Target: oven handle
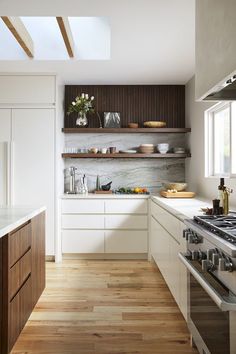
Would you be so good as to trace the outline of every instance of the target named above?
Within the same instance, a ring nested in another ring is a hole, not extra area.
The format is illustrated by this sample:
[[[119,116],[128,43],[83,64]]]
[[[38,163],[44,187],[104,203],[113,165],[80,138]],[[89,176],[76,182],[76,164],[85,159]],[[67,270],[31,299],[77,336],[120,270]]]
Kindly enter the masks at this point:
[[[227,302],[205,279],[202,275],[191,263],[184,254],[180,252],[178,255],[181,261],[186,267],[188,270],[202,287],[219,308],[223,311],[236,311],[236,302]]]

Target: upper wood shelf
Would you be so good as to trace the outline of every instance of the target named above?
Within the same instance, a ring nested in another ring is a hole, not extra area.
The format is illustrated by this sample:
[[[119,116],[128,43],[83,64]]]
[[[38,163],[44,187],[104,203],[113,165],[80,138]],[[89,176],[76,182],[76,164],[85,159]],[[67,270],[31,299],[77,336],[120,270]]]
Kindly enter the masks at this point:
[[[183,154],[172,153],[168,153],[164,154],[156,153],[149,154],[139,153],[132,154],[124,153],[104,154],[99,153],[95,154],[91,153],[62,153],[62,158],[113,158],[150,158],[154,159],[165,158],[184,158],[191,157],[191,154],[187,153],[186,154],[182,153]]]
[[[110,133],[184,133],[191,132],[191,128],[136,128],[138,129],[130,128],[62,128],[62,132],[67,133],[77,133],[81,134],[92,133],[103,133],[101,134]]]

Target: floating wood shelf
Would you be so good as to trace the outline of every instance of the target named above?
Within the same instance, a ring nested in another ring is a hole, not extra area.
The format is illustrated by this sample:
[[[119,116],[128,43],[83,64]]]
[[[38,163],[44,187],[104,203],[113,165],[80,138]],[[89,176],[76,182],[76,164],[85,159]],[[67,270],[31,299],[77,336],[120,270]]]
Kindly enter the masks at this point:
[[[92,133],[99,133],[103,134],[108,133],[160,133],[184,133],[191,132],[191,128],[135,128],[85,128],[62,128],[62,132],[67,133],[77,133],[81,134]]]
[[[96,153],[98,154],[90,153],[62,153],[62,157],[65,158],[150,158],[154,159],[165,158],[184,158],[191,157],[191,154],[183,154],[172,153],[162,154],[158,153],[148,154],[138,153],[132,154],[124,153],[106,154]]]

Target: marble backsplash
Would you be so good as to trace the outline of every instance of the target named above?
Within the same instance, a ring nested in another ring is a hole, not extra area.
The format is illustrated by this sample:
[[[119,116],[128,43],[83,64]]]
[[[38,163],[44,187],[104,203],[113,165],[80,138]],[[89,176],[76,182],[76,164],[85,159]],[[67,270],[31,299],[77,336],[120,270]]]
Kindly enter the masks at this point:
[[[100,175],[101,184],[105,184],[112,180],[112,190],[121,187],[129,187],[140,186],[149,188],[150,191],[156,193],[161,187],[161,183],[165,181],[173,181],[180,182],[185,180],[185,159],[178,158],[168,159],[95,159],[65,159],[65,190],[67,190],[69,180],[66,169],[71,166],[77,167],[77,183],[81,175],[86,174],[88,181],[88,185],[89,191],[94,191],[96,184],[96,176]],[[145,134],[142,133],[138,134],[65,134],[65,148],[87,149],[93,147],[101,148],[115,146],[118,150],[135,148],[144,143],[152,143],[156,145],[159,143],[169,143],[170,148],[177,147],[185,147],[185,135],[172,133],[170,134]]]

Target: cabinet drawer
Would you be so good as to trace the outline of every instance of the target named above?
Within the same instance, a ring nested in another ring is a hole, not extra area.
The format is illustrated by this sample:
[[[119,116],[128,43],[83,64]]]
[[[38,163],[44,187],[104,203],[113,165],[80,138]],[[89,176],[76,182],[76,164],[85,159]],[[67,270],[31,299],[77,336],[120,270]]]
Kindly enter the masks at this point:
[[[180,220],[175,217],[167,211],[153,202],[151,204],[151,213],[154,217],[178,242],[180,242],[181,236],[180,224],[181,224]]]
[[[105,228],[108,229],[131,229],[142,230],[147,229],[148,225],[148,221],[147,216],[125,215],[106,215],[105,218]]]
[[[104,253],[104,231],[100,230],[64,230],[62,233],[62,253]]]
[[[105,209],[106,213],[115,214],[147,214],[148,208],[147,200],[140,199],[136,200],[124,199],[122,200],[106,200],[105,203]]]
[[[23,226],[15,231],[11,232],[9,235],[9,267],[11,267],[30,249],[31,245],[31,223],[28,223]]]
[[[9,353],[23,328],[31,313],[32,309],[32,290],[31,275],[27,280],[20,290],[10,303],[9,308],[9,325],[8,348]]]
[[[9,301],[11,300],[13,296],[17,293],[20,288],[31,272],[31,249],[10,269],[9,274]]]
[[[65,229],[104,229],[104,216],[102,215],[62,215],[62,228]]]
[[[65,214],[95,214],[104,213],[104,200],[97,200],[95,199],[91,200],[79,199],[73,200],[62,200],[62,213]]]
[[[120,231],[116,230],[112,231],[111,230],[109,231],[105,231],[105,252],[108,253],[147,253],[148,248],[147,243],[147,232],[145,231]]]

